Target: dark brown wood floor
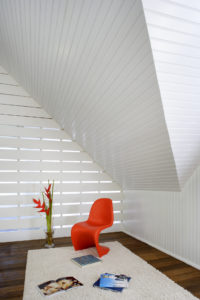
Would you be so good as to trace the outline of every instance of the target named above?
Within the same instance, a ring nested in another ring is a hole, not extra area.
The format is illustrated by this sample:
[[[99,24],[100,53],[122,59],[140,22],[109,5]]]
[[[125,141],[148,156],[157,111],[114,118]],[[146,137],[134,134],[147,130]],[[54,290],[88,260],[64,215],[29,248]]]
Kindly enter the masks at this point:
[[[200,299],[200,271],[168,255],[138,240],[133,238],[126,234],[121,232],[114,233],[102,234],[100,238],[101,241],[110,241],[117,240],[137,255],[139,256],[180,285],[189,291],[194,295]],[[7,243],[0,243],[0,299],[9,299],[16,300],[22,299],[26,264],[27,251],[30,249],[36,249],[43,248],[44,240],[33,240],[35,241],[30,241]],[[70,238],[55,238],[56,247],[70,246],[71,242]]]

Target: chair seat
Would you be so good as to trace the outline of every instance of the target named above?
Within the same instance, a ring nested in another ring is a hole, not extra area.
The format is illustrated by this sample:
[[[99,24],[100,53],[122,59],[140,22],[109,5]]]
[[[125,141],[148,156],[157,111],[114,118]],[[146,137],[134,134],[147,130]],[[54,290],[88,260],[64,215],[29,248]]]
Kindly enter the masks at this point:
[[[104,199],[99,199],[95,201],[91,208],[88,220],[83,222],[76,223],[72,228],[71,233],[71,237],[74,248],[77,250],[85,249],[91,247],[96,246],[98,254],[100,257],[108,253],[109,250],[110,249],[104,246],[100,246],[98,241],[100,232],[104,229],[112,226],[113,222],[113,211],[112,200],[107,198],[102,198]]]
[[[81,228],[86,229],[97,230],[95,229],[110,227],[105,224],[99,224],[99,225],[95,223],[91,223],[87,221],[83,221],[83,222],[76,223],[74,226],[76,225],[77,226]]]

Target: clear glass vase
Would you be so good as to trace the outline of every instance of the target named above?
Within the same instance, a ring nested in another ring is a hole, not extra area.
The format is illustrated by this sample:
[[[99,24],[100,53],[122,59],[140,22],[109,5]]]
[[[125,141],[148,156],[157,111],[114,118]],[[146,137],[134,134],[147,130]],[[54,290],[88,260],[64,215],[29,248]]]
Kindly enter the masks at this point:
[[[55,244],[53,238],[54,231],[52,230],[50,231],[45,231],[46,239],[44,247],[47,248],[51,248],[55,247]]]

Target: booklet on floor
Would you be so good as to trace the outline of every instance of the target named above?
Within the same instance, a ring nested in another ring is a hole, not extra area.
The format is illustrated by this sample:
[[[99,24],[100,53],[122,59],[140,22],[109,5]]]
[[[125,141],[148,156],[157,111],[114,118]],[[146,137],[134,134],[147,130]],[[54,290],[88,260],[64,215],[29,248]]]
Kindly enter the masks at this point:
[[[128,286],[128,280],[126,276],[124,275],[119,275],[107,273],[103,273],[105,274],[101,274],[100,279],[100,287],[114,287],[127,288]]]
[[[98,258],[92,255],[83,255],[85,256],[75,257],[71,259],[74,263],[75,263],[81,267],[85,267],[91,265],[102,262],[103,261]]]
[[[105,273],[103,275],[102,273],[100,277],[93,285],[94,287],[98,287],[98,288],[110,290],[116,292],[122,292],[124,288],[126,288],[128,287],[128,283],[131,279],[132,278],[123,274],[118,274],[120,275],[115,274]]]
[[[64,277],[54,280],[50,280],[41,284],[40,283],[37,287],[42,295],[46,297],[49,296],[54,295],[58,293],[63,292],[75,287],[82,286],[83,286],[83,284],[73,277]]]

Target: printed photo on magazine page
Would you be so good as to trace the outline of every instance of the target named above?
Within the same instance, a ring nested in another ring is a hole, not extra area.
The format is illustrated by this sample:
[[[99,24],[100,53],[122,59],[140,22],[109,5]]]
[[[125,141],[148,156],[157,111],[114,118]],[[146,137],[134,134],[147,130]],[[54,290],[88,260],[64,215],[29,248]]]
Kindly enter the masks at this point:
[[[56,280],[51,280],[38,285],[38,287],[40,291],[43,296],[48,296],[53,295],[57,293],[66,291],[74,287],[83,286],[83,284],[73,277],[61,277],[63,278],[59,278]]]

